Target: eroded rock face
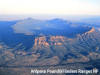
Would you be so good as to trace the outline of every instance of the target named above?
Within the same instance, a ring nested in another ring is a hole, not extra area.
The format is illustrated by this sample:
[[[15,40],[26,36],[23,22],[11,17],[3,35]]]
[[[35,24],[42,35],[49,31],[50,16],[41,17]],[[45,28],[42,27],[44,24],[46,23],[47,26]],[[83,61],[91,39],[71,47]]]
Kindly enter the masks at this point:
[[[2,48],[1,44],[0,46],[0,50]]]
[[[45,46],[49,46],[48,42],[46,41],[46,37],[44,35],[43,37],[39,37],[35,39],[35,41],[34,46],[38,46],[37,45],[41,46],[41,45]]]
[[[95,28],[92,28],[87,32],[84,34],[91,34],[89,33],[95,32]]]
[[[51,38],[50,36],[51,45],[63,45],[63,43],[65,39],[65,37],[63,36],[52,36]]]
[[[72,41],[73,39],[65,37],[66,36],[42,36],[35,38],[35,40],[34,47],[32,48],[40,47],[41,49],[41,46],[48,47],[52,46],[50,45],[58,46],[63,45],[63,43],[67,40],[68,41]],[[90,30],[86,32],[81,35],[82,34],[77,34],[79,35],[77,37],[81,36],[81,37],[88,34],[89,35],[91,33],[95,32],[95,30],[96,29],[92,28]]]
[[[48,47],[50,47],[52,45],[56,46],[57,44],[58,46],[63,45],[63,41],[64,42],[66,38],[63,36],[50,36],[49,38],[45,36],[43,36],[35,38],[35,40],[34,47],[32,48],[40,47],[41,49],[41,46]]]

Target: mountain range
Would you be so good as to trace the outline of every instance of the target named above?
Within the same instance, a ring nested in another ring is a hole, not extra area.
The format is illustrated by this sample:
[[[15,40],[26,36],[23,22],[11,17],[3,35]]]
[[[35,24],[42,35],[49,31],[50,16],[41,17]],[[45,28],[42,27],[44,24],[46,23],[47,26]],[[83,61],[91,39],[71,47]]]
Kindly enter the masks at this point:
[[[81,23],[77,25],[77,24],[70,21],[65,20],[61,19],[43,20],[38,20],[30,18],[26,19],[17,21],[0,21],[0,62],[0,66],[6,66],[10,67],[17,66],[43,66],[58,65],[62,65],[80,63],[87,63],[91,61],[99,60],[100,58],[100,31],[93,26],[89,25],[91,26],[81,24]]]

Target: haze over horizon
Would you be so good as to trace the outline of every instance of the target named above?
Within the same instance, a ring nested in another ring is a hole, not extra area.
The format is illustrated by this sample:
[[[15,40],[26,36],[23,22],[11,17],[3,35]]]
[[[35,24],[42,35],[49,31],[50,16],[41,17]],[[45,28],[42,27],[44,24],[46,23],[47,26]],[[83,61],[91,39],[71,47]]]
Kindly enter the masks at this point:
[[[85,16],[83,15],[88,16],[97,16],[99,15],[100,17],[100,0],[0,0],[0,17],[1,17],[0,19],[11,18],[12,20],[12,17],[19,18],[19,19],[24,17],[24,18],[29,16],[30,18],[30,16],[38,18],[43,18],[43,14],[44,16],[44,18],[49,18],[47,17],[51,18],[54,17],[52,18],[58,17],[65,18],[62,16],[70,16],[74,15],[74,16],[78,15]],[[17,16],[19,15],[20,17]],[[20,16],[21,15],[23,16]]]
[[[0,0],[0,14],[54,14],[63,15],[61,14],[66,15],[100,15],[100,0],[83,0],[85,1],[81,0]]]

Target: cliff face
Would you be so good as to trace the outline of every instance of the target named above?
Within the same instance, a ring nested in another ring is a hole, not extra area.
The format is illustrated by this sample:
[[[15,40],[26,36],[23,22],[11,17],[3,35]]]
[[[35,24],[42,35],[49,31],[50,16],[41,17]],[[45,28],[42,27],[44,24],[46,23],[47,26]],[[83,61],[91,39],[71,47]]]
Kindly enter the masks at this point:
[[[33,49],[34,48],[39,47],[40,48],[44,46],[45,47],[49,47],[53,45],[54,46],[59,46],[65,44],[63,43],[67,41],[71,42],[73,39],[75,42],[75,38],[71,39],[64,36],[43,36],[35,38],[35,41]],[[80,35],[76,37],[82,37],[90,34],[96,31],[94,30],[96,29],[92,28],[90,30],[82,34],[77,34]]]
[[[49,43],[45,40],[47,40],[45,36],[41,37],[35,38],[35,41],[34,46],[43,46],[41,45],[45,46],[49,46]]]
[[[2,48],[1,44],[0,46],[0,50]]]
[[[57,46],[62,45],[63,45],[63,41],[64,42],[66,38],[63,36],[50,36],[49,38],[45,36],[43,36],[35,38],[34,48],[39,47],[41,48],[42,46],[46,47],[50,47],[52,45],[56,45],[54,46],[59,45]]]
[[[87,32],[84,34],[89,34],[95,32],[95,28],[92,28]]]

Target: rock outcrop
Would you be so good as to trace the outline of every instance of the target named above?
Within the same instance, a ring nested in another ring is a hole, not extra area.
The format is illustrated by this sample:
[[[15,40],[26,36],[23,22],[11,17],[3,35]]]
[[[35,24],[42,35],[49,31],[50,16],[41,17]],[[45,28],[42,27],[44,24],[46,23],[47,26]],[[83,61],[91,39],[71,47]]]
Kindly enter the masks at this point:
[[[95,28],[92,27],[88,32],[85,32],[85,34],[89,34],[93,32],[95,32]]]
[[[64,42],[66,38],[63,36],[52,36],[48,37],[44,36],[39,37],[35,38],[35,40],[34,47],[32,48],[40,47],[40,48],[44,46],[44,47],[48,47],[52,45],[56,46],[59,45],[57,46],[63,45],[63,41]]]

